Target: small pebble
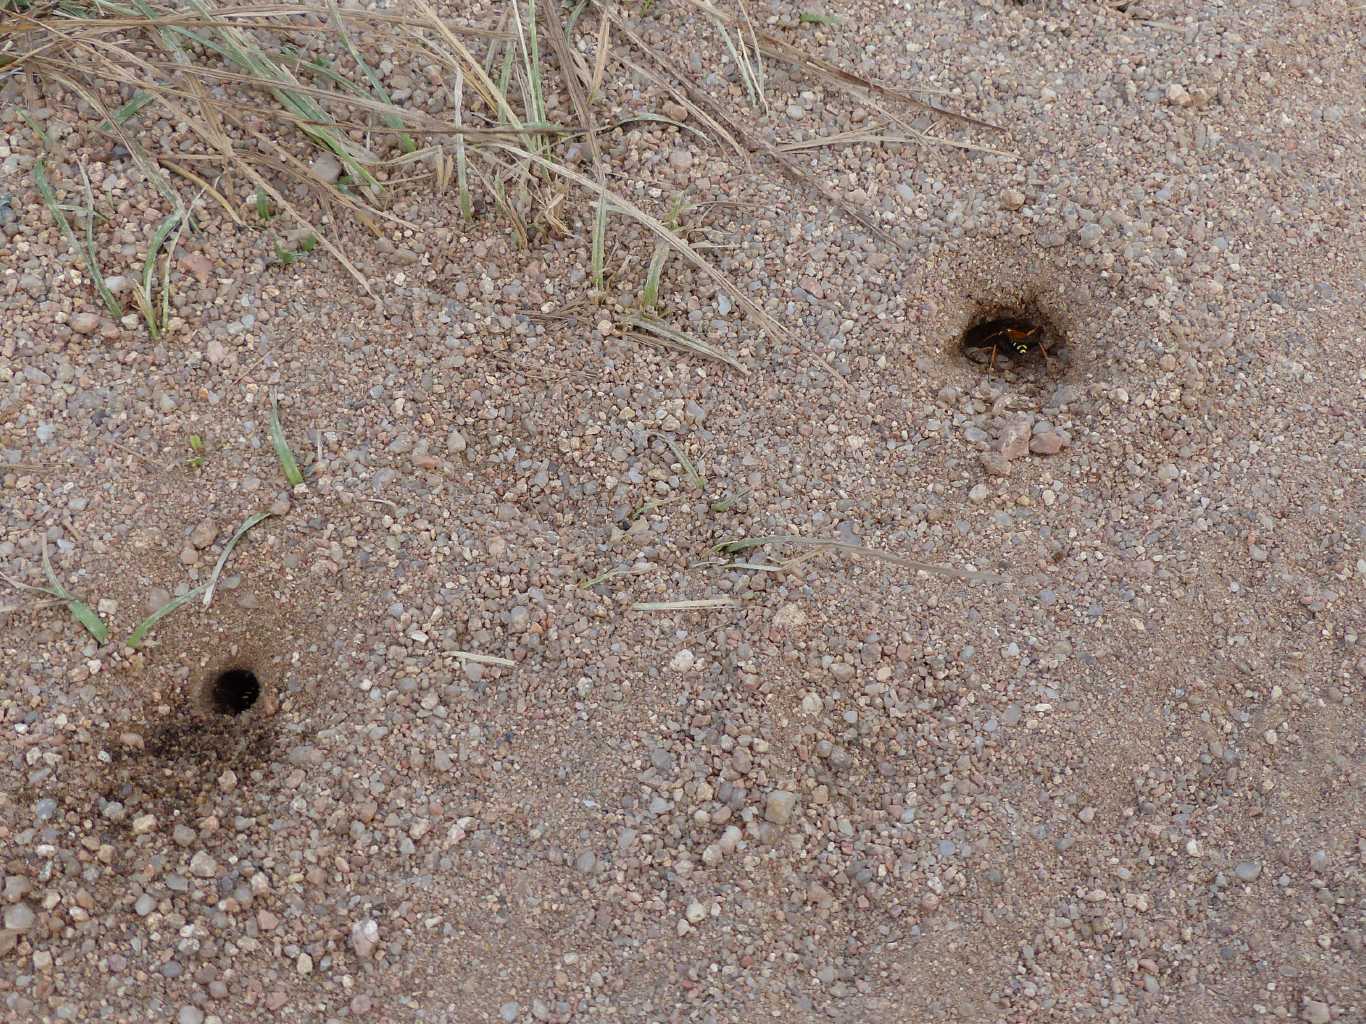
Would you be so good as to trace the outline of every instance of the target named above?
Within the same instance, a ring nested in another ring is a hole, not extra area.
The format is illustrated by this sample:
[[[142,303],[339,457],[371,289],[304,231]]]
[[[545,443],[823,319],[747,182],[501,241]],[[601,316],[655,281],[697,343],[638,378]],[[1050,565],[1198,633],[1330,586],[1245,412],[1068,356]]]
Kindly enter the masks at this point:
[[[787,825],[792,818],[797,802],[797,795],[791,792],[780,790],[775,790],[768,795],[765,807],[764,817],[768,822],[778,825]]]
[[[94,334],[100,326],[100,319],[98,315],[86,311],[73,316],[70,322],[71,329],[77,334],[86,335]]]

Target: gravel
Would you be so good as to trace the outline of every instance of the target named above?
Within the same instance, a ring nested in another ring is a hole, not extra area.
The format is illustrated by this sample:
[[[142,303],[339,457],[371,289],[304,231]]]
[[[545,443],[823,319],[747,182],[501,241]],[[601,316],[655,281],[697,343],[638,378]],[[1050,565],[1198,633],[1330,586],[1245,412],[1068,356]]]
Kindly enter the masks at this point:
[[[270,224],[244,231],[207,195],[172,257],[171,325],[160,340],[103,309],[30,182],[37,146],[19,107],[49,134],[48,171],[67,208],[84,203],[79,164],[91,175],[106,279],[139,282],[147,237],[167,212],[135,162],[65,95],[29,95],[16,75],[0,82],[6,325],[0,344],[0,573],[45,586],[42,560],[123,639],[145,615],[202,586],[242,522],[270,510],[232,549],[209,609],[196,597],[158,623],[138,652],[96,642],[57,604],[0,613],[1,1019],[263,1021],[301,1007],[321,1021],[569,1021],[1362,1019],[1360,777],[1364,406],[1353,314],[1363,247],[1360,90],[1350,15],[1313,5],[917,3],[840,5],[838,26],[799,23],[795,7],[756,13],[757,26],[898,88],[921,82],[1009,133],[903,118],[962,147],[851,142],[883,114],[810,75],[767,61],[767,110],[751,106],[713,27],[680,5],[659,4],[632,25],[763,137],[793,149],[803,168],[870,216],[896,243],[875,237],[760,156],[744,163],[671,95],[610,69],[595,100],[611,180],[659,215],[687,188],[689,237],[791,332],[764,338],[708,280],[669,259],[658,314],[733,355],[749,372],[637,343],[626,328],[654,242],[616,216],[609,219],[609,298],[591,297],[590,203],[571,192],[521,249],[493,208],[464,223],[449,196],[399,191],[381,237],[347,221],[330,226],[379,296],[364,297],[320,249],[288,267],[272,261]],[[1067,336],[1066,359],[993,371],[965,360],[955,342],[974,316],[1027,298]],[[449,71],[408,55],[370,54],[389,91],[445,110]],[[214,709],[214,677],[250,666],[261,691],[241,715]],[[306,483],[288,488],[267,433],[273,396]],[[154,122],[160,150],[201,151],[176,123]],[[844,546],[772,543],[730,554],[723,541],[795,536]],[[228,202],[252,213],[251,186],[223,179]],[[597,24],[588,10],[574,36],[591,60]],[[343,181],[337,161],[308,155],[318,173]],[[478,6],[451,15],[495,25],[497,13]],[[705,598],[701,610],[635,608]]]

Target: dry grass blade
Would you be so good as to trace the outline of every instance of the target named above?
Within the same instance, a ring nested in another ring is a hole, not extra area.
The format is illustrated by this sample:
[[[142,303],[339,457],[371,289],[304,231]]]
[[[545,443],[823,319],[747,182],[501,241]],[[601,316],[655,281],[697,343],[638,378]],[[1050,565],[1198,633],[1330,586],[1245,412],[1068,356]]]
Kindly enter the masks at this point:
[[[454,142],[455,173],[459,205],[463,217],[467,220],[472,220],[474,215],[472,198],[468,182],[468,157],[464,135],[456,134]],[[457,69],[452,91],[453,118],[457,128],[462,127],[464,95],[464,69]]]
[[[631,609],[639,611],[660,612],[699,610],[734,607],[740,604],[736,599],[729,597],[710,598],[657,602],[638,602],[631,605]]]
[[[600,292],[604,289],[606,230],[608,205],[604,191],[599,197],[596,207],[590,243],[591,274],[595,289]]]
[[[16,604],[0,605],[0,616],[35,611],[65,603],[56,597],[43,601],[39,601],[27,604]]]
[[[708,110],[713,120],[726,123],[733,134],[744,139],[753,151],[762,153],[769,158],[791,179],[801,186],[814,190],[826,200],[887,244],[900,249],[899,243],[879,225],[870,213],[857,207],[824,183],[818,181],[770,143],[754,134],[745,132],[714,100],[680,73],[674,71],[676,79],[695,104]],[[617,28],[644,55],[661,69],[670,70],[669,62],[646,43],[640,36],[618,22]]]
[[[594,65],[588,89],[590,102],[600,94],[610,51],[610,32],[611,24],[610,19],[600,16],[599,33],[596,48]]]
[[[597,133],[597,127],[590,101],[580,77],[580,73],[558,12],[556,0],[551,0],[542,9],[548,37],[557,59],[575,111],[583,126],[596,180],[602,189],[595,213],[591,244],[592,273],[595,287],[600,291],[604,289],[604,270],[608,205],[606,197],[606,180]]]
[[[760,51],[752,22],[743,0],[738,1],[745,23],[743,27],[733,22],[736,34],[733,41],[727,28],[727,23],[718,17],[712,18],[724,45],[732,58],[752,103],[756,106],[768,109],[764,88],[765,79]],[[750,43],[746,43],[744,33],[745,26],[750,29]],[[751,57],[751,43],[753,52]]]
[[[167,170],[198,186],[218,203],[228,218],[238,227],[245,227],[245,222],[236,210],[215,186],[202,177],[179,164],[166,159],[162,158],[159,163]]]
[[[58,82],[83,99],[111,125],[113,133],[128,150],[135,162],[159,193],[174,206],[180,206],[179,197],[154,160],[147,153],[144,147],[127,134],[118,118],[111,114],[96,93],[71,76],[55,70],[56,62],[52,62],[55,66],[51,73],[54,80]]]
[[[624,321],[644,333],[633,333],[631,336],[646,343],[701,356],[721,362],[747,375],[748,369],[730,354],[707,342],[692,337],[650,318],[635,316],[627,316]]]
[[[467,72],[475,89],[490,108],[506,123],[522,131],[523,125],[508,103],[504,91],[498,88],[467,48],[425,0],[415,0],[415,6],[423,15],[425,27],[433,29],[447,47],[459,58],[454,60],[448,54],[438,50],[427,50],[432,56],[440,58],[452,71],[463,67]]]
[[[896,99],[909,105],[961,122],[1001,132],[1000,127],[972,117],[938,108],[922,100],[912,93],[897,89],[864,77],[809,53],[769,33],[755,30],[754,34],[759,50],[771,57],[796,66],[844,90],[854,90],[858,94],[874,94]],[[739,20],[734,16],[720,10],[705,0],[685,0],[692,6],[711,18],[731,27],[739,28]],[[943,91],[924,88],[917,88],[922,95],[943,95]]]
[[[323,233],[291,202],[247,162],[239,162],[239,169],[254,182],[258,188],[266,193],[304,227],[308,229],[361,286],[369,295],[374,296],[374,292],[366,278],[327,235]],[[224,156],[233,159],[233,148],[229,142],[223,150]]]
[[[619,64],[668,93],[670,97],[686,109],[691,117],[704,125],[745,163],[749,164],[749,153],[726,127],[690,99],[687,93],[671,82],[647,68],[632,61],[620,54],[613,54],[612,58]],[[644,45],[636,39],[631,39],[638,47]],[[608,24],[613,23],[609,17]]]
[[[231,553],[238,542],[248,531],[266,519],[271,517],[273,513],[267,511],[254,513],[246,519],[225,545],[220,557],[211,573],[204,592],[203,605],[207,609],[211,604],[218,581]]]
[[[578,589],[586,590],[611,579],[627,576],[644,574],[652,571],[653,566],[645,565],[618,565],[595,576],[584,580],[577,584]]]
[[[492,142],[488,146],[526,159],[557,176],[562,177],[592,192],[599,197],[605,196],[614,206],[666,242],[680,255],[710,278],[732,298],[738,306],[755,319],[762,328],[776,338],[786,342],[791,340],[789,335],[776,320],[759,306],[733,281],[710,264],[690,245],[658,220],[618,193],[608,191],[606,187],[573,169],[506,143]]]
[[[486,655],[456,650],[449,652],[449,656],[463,662],[467,661],[475,663],[511,668],[515,668],[516,664],[513,660],[496,656]]]
[[[580,77],[579,69],[575,60],[560,17],[557,3],[549,2],[541,8],[547,36],[561,68],[562,75],[574,109],[583,127],[595,174],[600,183],[605,181],[600,148],[597,136],[597,128],[590,101]]]
[[[253,84],[265,88],[284,109],[297,115],[299,128],[321,148],[333,152],[353,178],[371,188],[377,187],[377,182],[363,164],[374,162],[374,157],[360,149],[332,124],[332,118],[303,85],[281,64],[275,61],[241,29],[221,25],[216,32],[219,52],[246,71]],[[188,0],[206,19],[213,20],[213,13],[204,0]]]
[[[809,546],[837,553],[858,557],[867,557],[931,574],[977,582],[1002,582],[1002,578],[992,573],[957,569],[911,559],[859,545],[829,539],[804,537],[796,535],[775,535],[725,542],[717,545],[715,550],[724,554],[735,554],[758,547],[773,545]]]
[[[940,145],[997,156],[1008,157],[1013,155],[1007,152],[959,140],[945,139],[914,131],[903,134],[891,134],[874,127],[870,129],[854,130],[778,144],[775,148],[779,153],[793,153],[818,148],[862,144],[876,145],[927,144]]]
[[[301,82],[290,70],[291,57],[268,53],[244,29],[254,27],[277,32],[299,29],[298,15],[317,16],[316,8],[286,4],[226,10],[195,0],[192,12],[172,11],[138,0],[128,7],[104,0],[93,0],[93,6],[64,10],[52,7],[27,22],[45,40],[17,55],[15,62],[72,90],[105,117],[101,128],[114,132],[178,209],[180,201],[153,159],[123,131],[123,124],[141,109],[155,103],[172,120],[184,124],[211,145],[223,167],[245,175],[316,236],[368,292],[369,284],[342,251],[262,177],[257,168],[283,169],[345,207],[363,223],[385,215],[319,179],[287,149],[263,132],[253,136],[279,158],[279,164],[251,149],[235,145],[222,124],[223,113],[234,120],[233,129],[253,134],[239,119],[254,114],[270,122],[288,124],[337,157],[353,181],[372,193],[379,186],[367,167],[378,159],[346,134],[358,127],[337,122],[320,104],[334,100],[377,115],[403,137],[401,111],[382,93],[372,100],[362,86],[320,90]],[[279,108],[259,109],[222,90],[232,86],[261,90],[276,100]],[[134,88],[134,99],[109,114],[98,93],[112,86]],[[206,190],[240,223],[230,204],[208,182],[177,164],[172,170]],[[329,32],[354,48],[341,26],[354,12],[339,12]],[[161,62],[139,54],[147,43],[170,58]],[[206,62],[205,54],[227,63],[228,70]],[[187,103],[200,109],[198,118],[184,107]],[[185,44],[203,48],[192,57]],[[423,115],[423,123],[446,124]],[[203,86],[216,85],[212,96]]]

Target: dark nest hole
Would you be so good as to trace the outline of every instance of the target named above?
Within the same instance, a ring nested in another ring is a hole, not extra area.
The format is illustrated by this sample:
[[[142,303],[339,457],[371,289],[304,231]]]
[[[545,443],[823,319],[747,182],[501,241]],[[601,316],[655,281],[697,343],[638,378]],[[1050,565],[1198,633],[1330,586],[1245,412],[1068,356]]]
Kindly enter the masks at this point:
[[[244,667],[232,667],[222,671],[213,680],[209,689],[209,698],[212,709],[223,715],[239,715],[248,710],[255,704],[261,693],[261,685],[254,671]]]
[[[1006,372],[1036,368],[1055,375],[1065,367],[1068,355],[1065,336],[1049,318],[1033,308],[1010,310],[993,309],[977,316],[961,334],[957,348],[967,360],[989,372]]]

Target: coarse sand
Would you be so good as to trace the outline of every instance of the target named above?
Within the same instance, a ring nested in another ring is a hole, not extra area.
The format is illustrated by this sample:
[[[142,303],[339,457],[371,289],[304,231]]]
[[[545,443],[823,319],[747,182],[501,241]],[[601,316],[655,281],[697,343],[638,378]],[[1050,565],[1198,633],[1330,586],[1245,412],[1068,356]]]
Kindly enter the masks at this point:
[[[725,352],[738,366],[644,343],[631,321],[655,242],[625,216],[608,217],[604,295],[592,287],[592,197],[567,189],[558,233],[540,229],[523,249],[486,191],[466,223],[450,191],[402,189],[379,236],[335,209],[328,230],[379,296],[374,300],[321,248],[281,265],[265,232],[204,199],[173,255],[171,323],[160,338],[107,312],[34,186],[40,155],[64,205],[80,208],[82,162],[93,184],[104,273],[127,307],[164,204],[123,147],[59,84],[0,78],[0,574],[47,588],[43,565],[111,628],[102,646],[48,595],[0,585],[0,1021],[152,1022],[935,1022],[1359,1022],[1364,1021],[1363,582],[1366,571],[1366,335],[1362,315],[1366,124],[1361,57],[1366,10],[1345,0],[944,0],[749,2],[754,23],[811,53],[1004,129],[869,101],[772,60],[756,105],[714,25],[681,0],[617,12],[758,143],[739,154],[653,81],[614,62],[595,97],[602,162],[615,190],[661,218],[686,193],[680,224],[697,250],[783,326],[766,334],[718,284],[671,257],[658,290],[660,322]],[[964,330],[1003,314],[1041,326],[1044,345],[963,351]],[[226,554],[211,606],[195,594],[130,649],[122,641],[146,615],[207,583]],[[438,96],[396,53],[371,60],[395,93]],[[290,488],[271,440],[272,401],[306,482]],[[503,5],[444,6],[462,23],[497,25]],[[598,26],[591,6],[573,36],[591,67]]]

